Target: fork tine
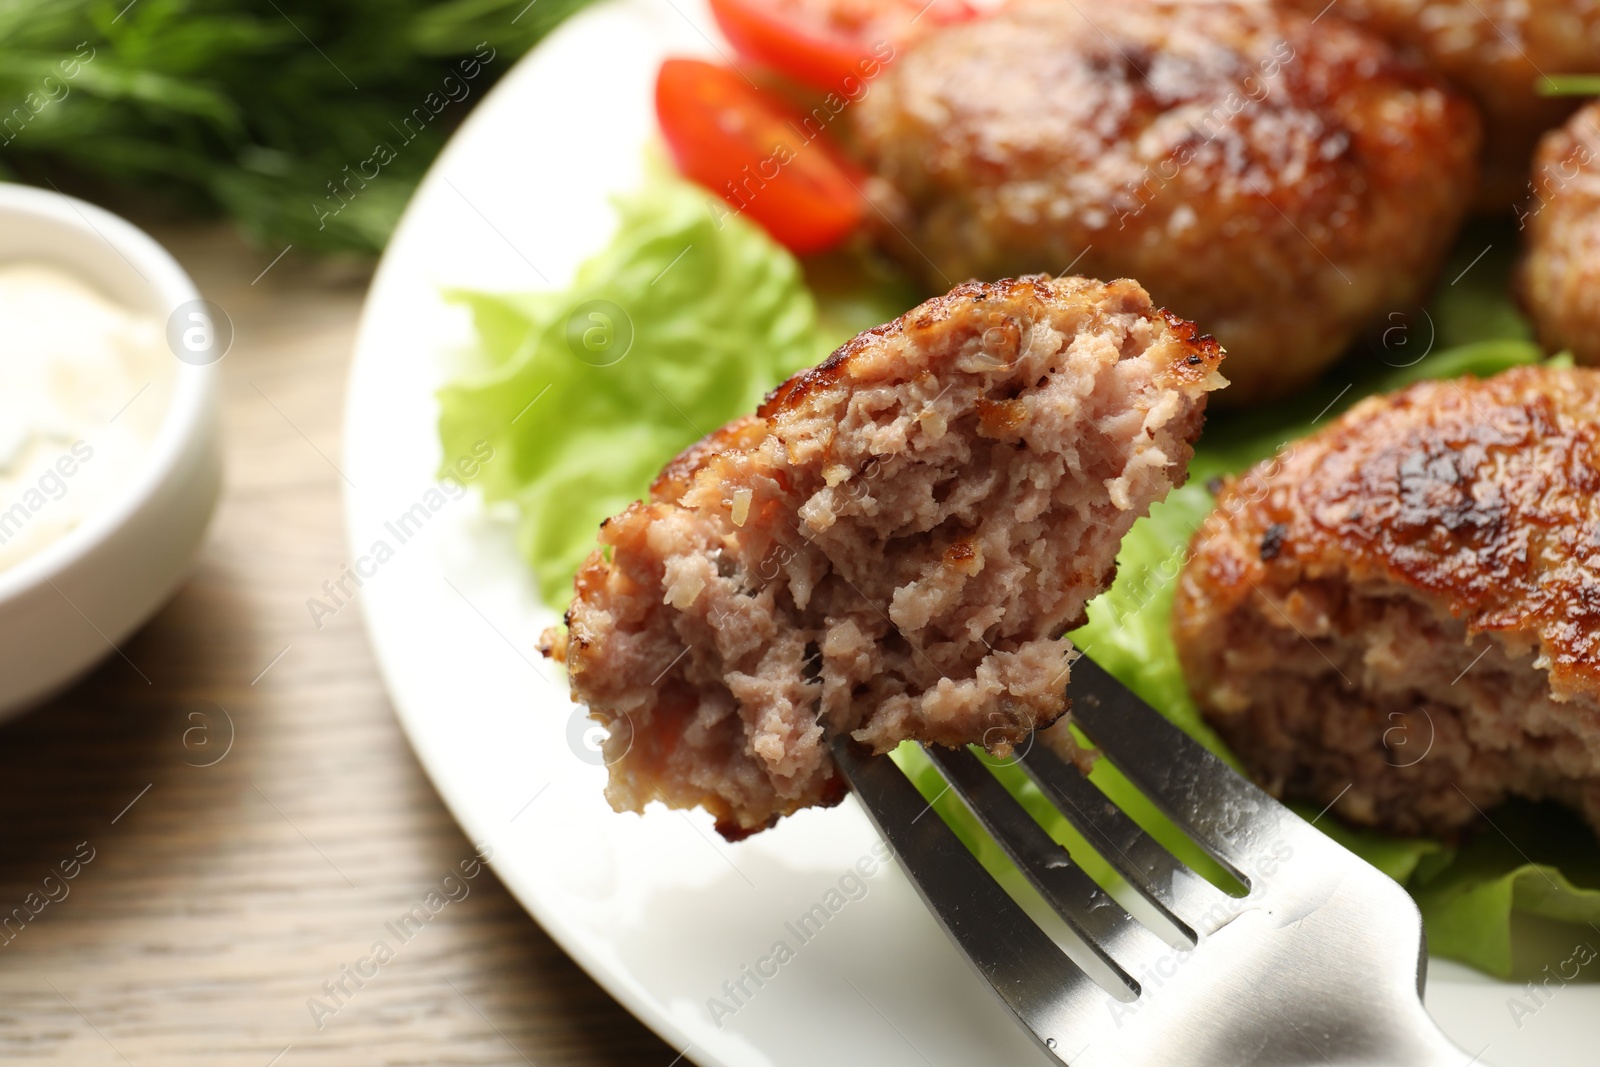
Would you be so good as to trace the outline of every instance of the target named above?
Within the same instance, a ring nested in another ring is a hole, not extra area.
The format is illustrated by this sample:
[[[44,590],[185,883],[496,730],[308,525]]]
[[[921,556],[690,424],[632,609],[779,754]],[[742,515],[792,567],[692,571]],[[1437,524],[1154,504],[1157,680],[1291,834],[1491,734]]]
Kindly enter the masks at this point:
[[[931,806],[889,758],[870,756],[846,735],[833,738],[831,746],[835,761],[872,821],[947,934],[1043,1048],[1059,1058],[1057,1046],[1065,1048],[1067,1033],[1087,1027],[1090,1011],[1112,999],[1080,968],[1071,961],[984,869],[937,814],[924,818]]]
[[[1197,934],[1209,934],[1217,923],[1206,921],[1206,916],[1230,915],[1229,897],[1182,863],[1107,798],[1076,768],[1069,765],[1043,746],[1035,746],[1018,759],[1023,769],[1095,851],[1192,943],[1198,940]]]
[[[1252,860],[1277,838],[1285,821],[1296,817],[1280,804],[1170,722],[1086,656],[1073,663],[1068,687],[1073,697],[1073,720],[1141,792],[1246,886],[1252,885],[1248,871]]]
[[[1064,847],[1056,843],[971,751],[929,746],[925,749],[942,774],[1048,904],[1118,976],[1130,993],[1138,994],[1141,986],[1121,961],[1141,963],[1170,952],[1170,946],[1145,928],[1077,865]]]

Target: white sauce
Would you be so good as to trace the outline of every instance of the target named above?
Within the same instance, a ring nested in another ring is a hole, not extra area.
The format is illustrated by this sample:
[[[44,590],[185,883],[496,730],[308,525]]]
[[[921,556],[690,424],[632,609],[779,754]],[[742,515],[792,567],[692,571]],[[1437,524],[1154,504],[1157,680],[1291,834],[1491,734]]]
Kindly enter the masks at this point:
[[[0,572],[59,538],[128,489],[140,470],[167,408],[175,376],[176,359],[166,348],[163,323],[114,303],[70,273],[41,263],[0,264]]]

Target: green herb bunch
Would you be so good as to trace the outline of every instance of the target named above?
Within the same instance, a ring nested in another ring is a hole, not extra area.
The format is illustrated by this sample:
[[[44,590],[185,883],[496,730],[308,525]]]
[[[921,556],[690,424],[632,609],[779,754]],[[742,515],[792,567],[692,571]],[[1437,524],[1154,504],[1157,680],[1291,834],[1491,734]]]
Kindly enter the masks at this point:
[[[525,50],[585,0],[130,0],[0,0],[0,177],[42,183],[83,179],[148,190],[192,211],[230,214],[256,241],[326,252],[376,253],[382,248],[416,184],[453,127]]]

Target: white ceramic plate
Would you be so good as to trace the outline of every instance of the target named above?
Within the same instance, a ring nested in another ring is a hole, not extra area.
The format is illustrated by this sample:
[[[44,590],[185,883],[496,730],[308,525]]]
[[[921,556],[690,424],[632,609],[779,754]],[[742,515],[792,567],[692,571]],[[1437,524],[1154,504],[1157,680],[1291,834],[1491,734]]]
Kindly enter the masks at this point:
[[[481,103],[425,180],[380,266],[368,301],[350,386],[345,459],[352,564],[365,581],[359,594],[388,686],[411,741],[446,802],[472,838],[490,843],[499,876],[537,920],[614,996],[693,1061],[705,1066],[1038,1063],[1041,1056],[957,955],[897,869],[879,870],[860,884],[846,877],[878,840],[852,799],[834,810],[804,812],[737,846],[721,842],[703,813],[614,814],[600,796],[605,773],[585,739],[586,723],[533,645],[554,614],[539,603],[504,516],[486,514],[474,496],[455,498],[438,491],[435,388],[448,377],[451,353],[469,338],[465,317],[440,299],[445,285],[514,291],[563,286],[580,260],[603,245],[615,224],[607,198],[639,180],[642,146],[653,134],[652,85],[665,54],[710,54],[721,45],[700,0],[605,0],[562,26]],[[1488,1064],[1556,1067],[1593,1062],[1585,1024],[1600,1008],[1600,987],[1563,987],[1518,1025],[1507,1000],[1520,990],[1438,962],[1426,1001],[1452,1036]],[[795,922],[817,904],[837,906],[820,930],[796,933]],[[780,966],[772,958],[780,940],[793,951]]]

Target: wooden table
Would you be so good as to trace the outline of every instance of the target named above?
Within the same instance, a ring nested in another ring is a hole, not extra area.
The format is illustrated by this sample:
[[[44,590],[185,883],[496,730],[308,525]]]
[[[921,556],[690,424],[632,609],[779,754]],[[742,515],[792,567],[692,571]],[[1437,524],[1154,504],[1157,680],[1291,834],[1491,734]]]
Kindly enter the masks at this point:
[[[274,253],[248,249],[225,227],[165,227],[156,233],[235,322],[236,342],[222,365],[227,487],[198,567],[171,603],[84,682],[55,702],[0,729],[0,918],[24,910],[0,935],[0,1061],[224,1067],[432,1064],[673,1064],[676,1054],[618,1006],[565,956],[492,877],[482,876],[386,964],[319,1027],[307,1002],[369,951],[386,926],[473,851],[431,788],[392,714],[358,612],[339,612],[319,632],[309,625],[305,601],[347,561],[337,472],[346,373],[368,273],[287,256],[266,270]],[[75,879],[45,878],[78,856]]]

